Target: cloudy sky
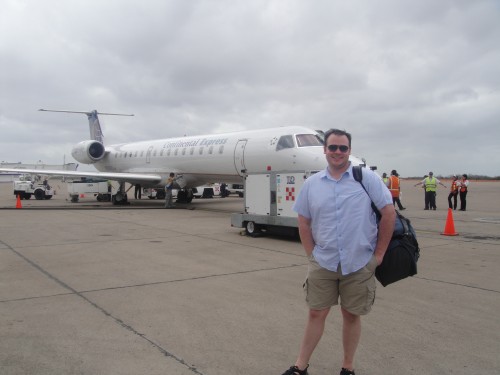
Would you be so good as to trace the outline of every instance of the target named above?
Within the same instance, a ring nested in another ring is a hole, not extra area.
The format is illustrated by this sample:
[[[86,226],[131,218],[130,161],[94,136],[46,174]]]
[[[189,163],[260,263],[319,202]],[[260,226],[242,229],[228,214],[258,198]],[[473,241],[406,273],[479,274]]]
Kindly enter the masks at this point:
[[[134,113],[134,117],[101,117],[106,143],[112,143],[288,125],[303,125],[315,129],[342,128],[353,134],[353,153],[378,166],[380,172],[395,169],[403,176],[422,176],[430,170],[439,175],[458,173],[500,176],[500,0],[348,0],[23,0],[0,0],[0,161],[34,163],[39,160],[53,164],[73,161],[70,155],[73,144],[90,137],[86,116],[38,112],[38,108],[127,113]]]

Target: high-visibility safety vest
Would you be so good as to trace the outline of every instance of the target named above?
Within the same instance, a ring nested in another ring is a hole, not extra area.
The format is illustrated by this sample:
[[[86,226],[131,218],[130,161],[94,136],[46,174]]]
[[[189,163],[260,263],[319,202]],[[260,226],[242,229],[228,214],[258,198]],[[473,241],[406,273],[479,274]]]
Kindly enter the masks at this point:
[[[452,181],[451,187],[450,188],[450,192],[455,194],[456,193],[458,192],[458,186],[457,181]]]
[[[428,192],[435,192],[437,187],[437,182],[435,177],[430,178],[428,177],[424,179],[425,189]]]
[[[391,193],[392,197],[396,198],[399,197],[400,193],[400,181],[398,177],[396,176],[390,176],[389,179],[390,182],[389,189]]]
[[[464,180],[462,184],[461,182],[460,188],[460,192],[467,192],[468,188],[466,184],[464,183],[468,180]]]

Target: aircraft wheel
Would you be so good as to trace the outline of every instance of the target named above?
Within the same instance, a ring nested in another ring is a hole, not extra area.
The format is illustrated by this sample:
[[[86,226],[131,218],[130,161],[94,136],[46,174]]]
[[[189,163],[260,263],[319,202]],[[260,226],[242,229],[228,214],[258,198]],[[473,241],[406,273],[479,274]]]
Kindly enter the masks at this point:
[[[45,195],[45,199],[48,200],[52,198],[52,195]]]

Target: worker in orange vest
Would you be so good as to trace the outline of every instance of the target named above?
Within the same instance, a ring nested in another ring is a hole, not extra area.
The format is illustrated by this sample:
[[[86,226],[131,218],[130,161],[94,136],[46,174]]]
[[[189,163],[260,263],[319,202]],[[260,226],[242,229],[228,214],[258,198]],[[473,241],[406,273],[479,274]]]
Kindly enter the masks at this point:
[[[450,191],[448,198],[449,208],[455,210],[456,210],[457,206],[457,199],[459,190],[459,186],[458,177],[454,175],[451,182]],[[453,200],[453,206],[452,203],[452,198]]]
[[[388,187],[391,193],[393,200],[393,204],[398,206],[399,210],[405,210],[406,208],[402,206],[400,199],[400,182],[399,175],[396,170],[392,170],[391,175],[388,180]]]
[[[460,203],[460,211],[466,211],[466,198],[468,190],[469,182],[467,174],[463,174],[461,181],[457,184],[459,184]]]

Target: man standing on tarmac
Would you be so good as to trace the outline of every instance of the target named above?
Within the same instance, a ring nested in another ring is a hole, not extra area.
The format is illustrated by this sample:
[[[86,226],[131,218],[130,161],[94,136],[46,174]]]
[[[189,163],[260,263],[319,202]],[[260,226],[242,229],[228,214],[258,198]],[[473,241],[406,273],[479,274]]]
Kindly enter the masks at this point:
[[[165,187],[165,204],[164,208],[171,208],[175,207],[172,202],[172,192],[175,180],[175,173],[171,172],[168,179],[167,180]]]
[[[429,172],[429,176],[413,186],[423,185],[425,189],[425,206],[424,210],[436,210],[436,192],[438,184],[446,188],[446,186],[440,182],[441,181],[433,176],[433,172]]]
[[[391,175],[388,180],[387,185],[391,193],[393,200],[393,204],[398,206],[399,210],[405,210],[406,208],[402,206],[402,204],[400,200],[400,182],[399,175],[396,170],[392,170]]]
[[[361,316],[369,312],[374,301],[376,284],[374,275],[376,267],[380,265],[392,236],[395,220],[395,211],[390,193],[377,174],[367,168],[362,168],[364,190],[360,183],[354,179],[349,158],[351,151],[351,135],[343,130],[331,129],[325,133],[324,151],[328,165],[326,169],[311,176],[306,180],[293,208],[298,214],[299,233],[304,250],[309,259],[309,267],[304,289],[309,310],[309,316],[297,359],[294,364],[282,375],[307,375],[310,359],[323,333],[327,316],[332,306],[337,305],[340,301],[343,324],[342,334],[343,350],[341,375],[354,375],[354,358],[361,334]],[[372,200],[382,215],[378,228],[376,216],[371,206]]]
[[[455,210],[456,210],[457,206],[457,199],[459,187],[458,177],[455,174],[452,179],[450,190],[448,197],[449,208]],[[452,201],[453,199],[453,203],[452,205]]]

